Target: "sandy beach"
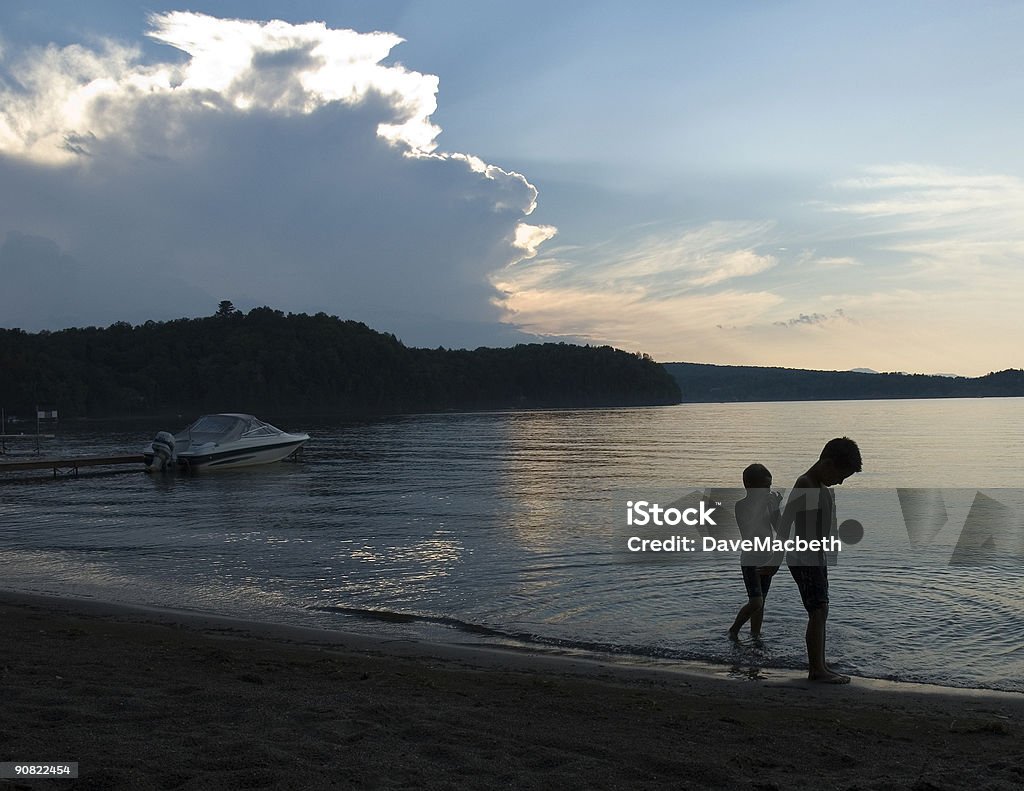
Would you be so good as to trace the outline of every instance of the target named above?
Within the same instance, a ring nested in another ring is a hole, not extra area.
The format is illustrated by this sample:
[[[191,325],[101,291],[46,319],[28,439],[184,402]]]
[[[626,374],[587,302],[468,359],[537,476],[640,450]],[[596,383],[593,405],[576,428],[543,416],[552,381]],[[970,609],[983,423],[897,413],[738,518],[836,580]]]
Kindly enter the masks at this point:
[[[2,593],[0,761],[76,761],[78,780],[0,780],[0,788],[148,789],[331,788],[532,788],[947,789],[1017,789],[1024,783],[1024,695],[938,689],[857,679],[848,687],[822,687],[778,670],[755,682],[678,669],[653,669],[517,652],[388,640],[61,599]]]

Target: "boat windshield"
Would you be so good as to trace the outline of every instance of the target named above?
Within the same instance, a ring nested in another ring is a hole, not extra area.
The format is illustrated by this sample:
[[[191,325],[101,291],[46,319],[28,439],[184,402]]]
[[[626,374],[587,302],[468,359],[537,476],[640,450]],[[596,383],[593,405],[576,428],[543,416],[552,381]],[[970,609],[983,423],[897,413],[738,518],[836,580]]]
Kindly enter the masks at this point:
[[[272,437],[282,433],[279,429],[252,416],[233,414],[215,414],[202,416],[186,429],[185,433],[196,443],[211,441],[223,443],[245,438]]]
[[[250,418],[243,434],[244,437],[259,437],[268,436],[266,437],[276,436],[283,433],[281,430],[256,418]]]
[[[236,416],[218,414],[202,416],[186,429],[186,433],[191,437],[194,442],[203,441],[223,441],[235,439],[241,436],[244,430],[244,421]]]

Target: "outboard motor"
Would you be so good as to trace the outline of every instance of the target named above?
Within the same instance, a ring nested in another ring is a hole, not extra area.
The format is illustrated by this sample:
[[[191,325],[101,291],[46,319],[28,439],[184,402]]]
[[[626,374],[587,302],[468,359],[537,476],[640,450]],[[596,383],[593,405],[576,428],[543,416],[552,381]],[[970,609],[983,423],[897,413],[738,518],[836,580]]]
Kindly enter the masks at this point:
[[[147,453],[147,470],[161,472],[173,467],[176,460],[174,435],[166,431],[159,431],[151,444],[152,452],[152,459]]]

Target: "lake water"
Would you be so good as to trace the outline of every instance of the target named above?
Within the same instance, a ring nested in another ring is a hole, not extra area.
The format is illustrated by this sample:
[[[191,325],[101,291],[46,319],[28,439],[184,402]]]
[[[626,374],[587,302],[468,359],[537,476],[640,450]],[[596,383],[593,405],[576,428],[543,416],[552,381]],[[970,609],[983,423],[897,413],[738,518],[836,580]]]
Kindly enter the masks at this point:
[[[839,669],[862,676],[1024,692],[1024,626],[1019,578],[1023,557],[1020,486],[1024,460],[1024,398],[686,405],[647,408],[422,415],[355,423],[279,421],[281,428],[312,433],[301,463],[196,475],[150,476],[139,470],[56,479],[8,474],[0,482],[0,580],[9,589],[205,611],[270,621],[456,642],[521,643],[539,650],[595,652],[640,661],[703,660],[740,676],[756,677],[764,667],[802,668],[805,617],[794,582],[783,567],[767,600],[763,641],[730,643],[725,632],[745,598],[736,554],[715,552],[641,558],[624,551],[626,499],[670,499],[708,488],[725,513],[744,466],[759,460],[773,471],[777,488],[785,488],[813,462],[826,439],[845,434],[859,441],[866,470],[835,489],[840,519],[855,518],[865,526],[865,539],[842,553],[831,574],[828,656]],[[182,425],[67,424],[43,448],[43,456],[138,451],[158,429],[179,430]],[[997,526],[967,529],[976,503],[995,505]],[[926,503],[924,524],[906,512],[910,501]],[[24,441],[9,448],[24,456],[34,446]],[[955,547],[986,547],[990,551],[962,554]]]

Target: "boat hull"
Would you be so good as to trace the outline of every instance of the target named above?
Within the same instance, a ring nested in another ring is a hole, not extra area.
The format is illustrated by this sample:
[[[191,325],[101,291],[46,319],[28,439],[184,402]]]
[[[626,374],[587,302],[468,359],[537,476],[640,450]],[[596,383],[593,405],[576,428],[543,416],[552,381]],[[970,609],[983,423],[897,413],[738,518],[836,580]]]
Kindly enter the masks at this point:
[[[214,449],[208,452],[203,451],[179,453],[177,457],[178,466],[192,470],[227,469],[275,463],[292,455],[302,447],[308,439],[307,436],[271,444],[242,448],[230,448]]]

